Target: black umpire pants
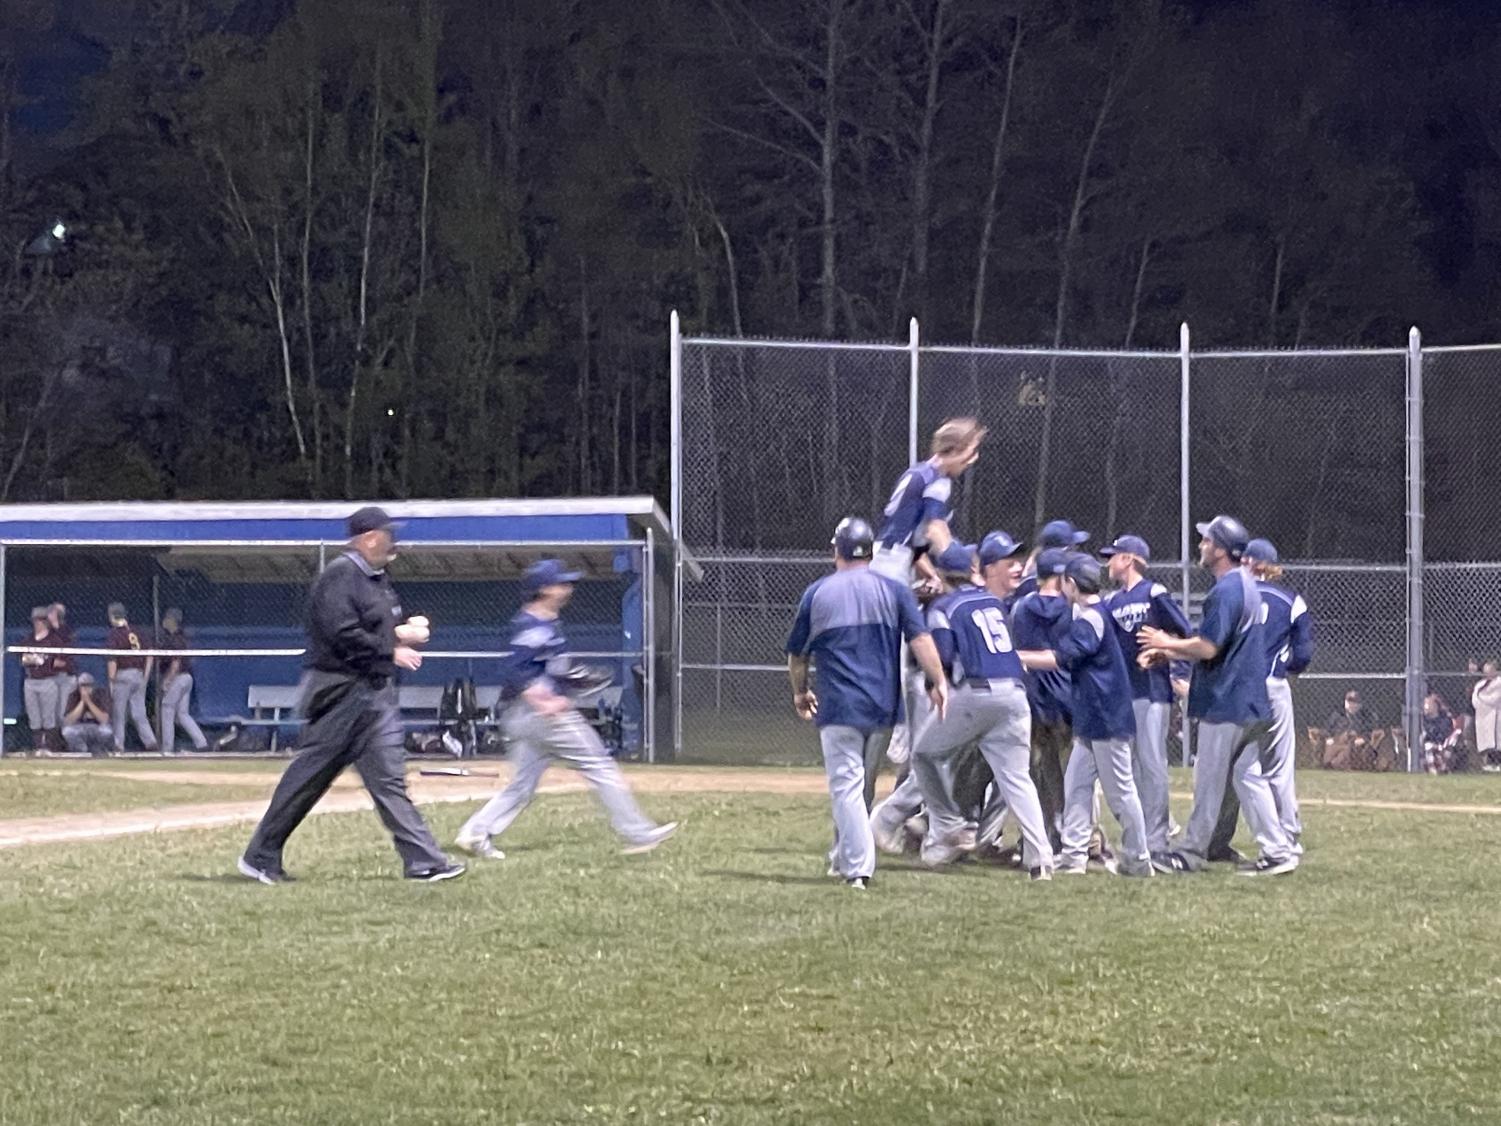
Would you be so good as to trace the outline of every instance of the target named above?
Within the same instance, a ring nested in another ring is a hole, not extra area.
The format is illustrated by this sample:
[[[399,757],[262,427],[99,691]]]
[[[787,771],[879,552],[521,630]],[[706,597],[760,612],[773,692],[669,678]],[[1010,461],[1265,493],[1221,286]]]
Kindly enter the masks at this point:
[[[304,675],[303,703],[338,694],[336,700],[320,713],[314,712],[301,733],[298,752],[285,771],[244,855],[247,862],[262,870],[281,871],[283,846],[345,767],[353,763],[400,855],[407,873],[433,868],[449,862],[407,793],[402,732],[394,683],[379,687],[338,675],[314,671]]]

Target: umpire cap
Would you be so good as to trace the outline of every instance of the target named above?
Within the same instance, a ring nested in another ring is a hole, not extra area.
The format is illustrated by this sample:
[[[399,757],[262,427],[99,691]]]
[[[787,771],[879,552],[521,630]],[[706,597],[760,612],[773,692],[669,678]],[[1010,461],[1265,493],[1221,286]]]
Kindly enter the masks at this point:
[[[860,517],[848,516],[841,520],[836,527],[831,543],[839,557],[846,560],[870,560],[873,553],[874,533],[869,523]]]
[[[1278,564],[1280,560],[1277,550],[1270,540],[1258,538],[1250,541],[1244,552],[1245,559],[1268,564]]]
[[[1250,537],[1246,528],[1239,520],[1231,516],[1222,514],[1215,516],[1211,521],[1195,524],[1198,533],[1225,550],[1233,561],[1239,562],[1247,549]]]

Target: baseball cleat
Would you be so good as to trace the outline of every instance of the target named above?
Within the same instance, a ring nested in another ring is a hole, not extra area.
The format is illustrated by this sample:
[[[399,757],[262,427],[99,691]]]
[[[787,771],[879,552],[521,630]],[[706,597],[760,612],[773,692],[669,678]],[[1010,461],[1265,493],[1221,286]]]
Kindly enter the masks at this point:
[[[870,824],[875,845],[882,852],[893,855],[902,855],[906,850],[906,835],[904,826],[890,827],[882,815],[882,807],[877,807],[870,817]]]
[[[1151,866],[1155,871],[1165,874],[1185,874],[1193,871],[1187,860],[1180,852],[1159,852],[1151,854]]]
[[[1240,871],[1239,874],[1250,877],[1282,875],[1293,871],[1299,866],[1296,858],[1292,856],[1280,859],[1275,859],[1264,856]]]
[[[1032,882],[1048,882],[1052,880],[1053,876],[1053,869],[1046,866],[1039,866],[1030,869],[1028,873],[1029,880]]]
[[[439,882],[460,877],[465,873],[466,867],[459,863],[449,862],[444,864],[428,868],[415,870],[405,873],[405,879],[420,882]]]
[[[273,886],[280,882],[292,879],[284,874],[270,869],[264,869],[253,865],[242,856],[237,861],[237,868],[240,874],[247,878],[269,886]]]
[[[678,822],[669,822],[658,826],[651,830],[640,839],[624,846],[621,851],[627,855],[643,854],[652,851],[669,838],[676,832],[679,826]]]
[[[845,880],[846,887],[852,890],[865,891],[868,889],[868,878],[854,877]]]
[[[886,751],[886,757],[893,764],[899,766],[907,762],[910,756],[910,745],[908,731],[904,725],[893,729]]]
[[[1087,875],[1087,865],[1064,862],[1059,862],[1055,864],[1053,871],[1055,875],[1062,876],[1083,876]]]
[[[1230,846],[1226,846],[1209,854],[1206,859],[1211,862],[1228,863],[1234,863],[1238,865],[1243,865],[1249,863],[1248,858],[1238,850]]]
[[[492,860],[502,860],[506,857],[503,851],[495,847],[489,835],[467,835],[461,833],[455,840],[455,847],[461,851],[479,859]]]

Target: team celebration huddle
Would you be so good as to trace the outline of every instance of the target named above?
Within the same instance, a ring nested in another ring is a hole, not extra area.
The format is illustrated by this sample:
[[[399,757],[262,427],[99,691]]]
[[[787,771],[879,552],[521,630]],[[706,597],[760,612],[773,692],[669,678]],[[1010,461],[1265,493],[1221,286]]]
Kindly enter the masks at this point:
[[[832,539],[835,571],[807,588],[786,643],[794,708],[818,727],[835,824],[828,873],[863,891],[874,877],[877,850],[899,854],[915,844],[924,864],[937,868],[972,856],[1018,865],[1035,881],[1098,870],[1131,878],[1196,872],[1215,862],[1232,862],[1248,877],[1295,871],[1303,851],[1294,780],[1294,727],[1288,678],[1308,667],[1313,651],[1311,618],[1301,597],[1282,586],[1276,547],[1225,514],[1199,524],[1198,563],[1214,577],[1196,630],[1167,589],[1146,577],[1151,545],[1129,533],[1088,554],[1088,534],[1062,519],[1044,525],[1033,550],[1003,530],[990,531],[975,545],[960,544],[951,532],[953,483],[977,460],[987,430],[971,417],[946,420],[933,435],[931,456],[901,474],[877,530],[857,515],[840,520]],[[1167,735],[1175,695],[1194,728],[1193,811],[1181,832],[1170,817]],[[874,807],[876,775],[883,757],[900,766],[895,790]],[[1246,859],[1230,845],[1243,812],[1259,855]],[[1100,820],[1100,793],[1120,832],[1113,849]],[[1021,840],[1008,849],[1003,841],[1013,823]]]

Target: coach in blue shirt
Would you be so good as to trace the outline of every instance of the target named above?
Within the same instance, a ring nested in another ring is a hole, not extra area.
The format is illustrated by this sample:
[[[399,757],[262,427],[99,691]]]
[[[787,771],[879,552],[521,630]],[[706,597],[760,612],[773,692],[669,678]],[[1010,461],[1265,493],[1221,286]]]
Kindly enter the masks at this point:
[[[933,686],[932,701],[940,716],[947,710],[948,686],[935,647],[909,586],[871,571],[874,536],[867,521],[848,517],[837,526],[833,539],[835,572],[814,582],[802,597],[786,647],[794,706],[799,716],[817,723],[831,796],[836,836],[831,867],[849,886],[863,891],[874,870],[875,850],[869,819],[876,769],[901,715],[901,652],[903,639],[910,643],[913,655]],[[817,658],[818,692],[810,685],[810,658]]]
[[[1196,636],[1181,639],[1154,627],[1143,627],[1139,634],[1142,664],[1150,664],[1175,658],[1195,662],[1188,696],[1188,715],[1198,721],[1193,810],[1179,850],[1155,855],[1152,862],[1161,872],[1199,871],[1206,865],[1229,778],[1261,850],[1259,858],[1245,870],[1247,875],[1276,875],[1295,870],[1298,861],[1278,819],[1271,792],[1261,766],[1261,754],[1269,731],[1270,711],[1266,689],[1265,642],[1261,619],[1261,596],[1252,577],[1240,566],[1250,538],[1240,521],[1223,515],[1196,526],[1201,536],[1200,562],[1217,580],[1205,600],[1202,622]]]

